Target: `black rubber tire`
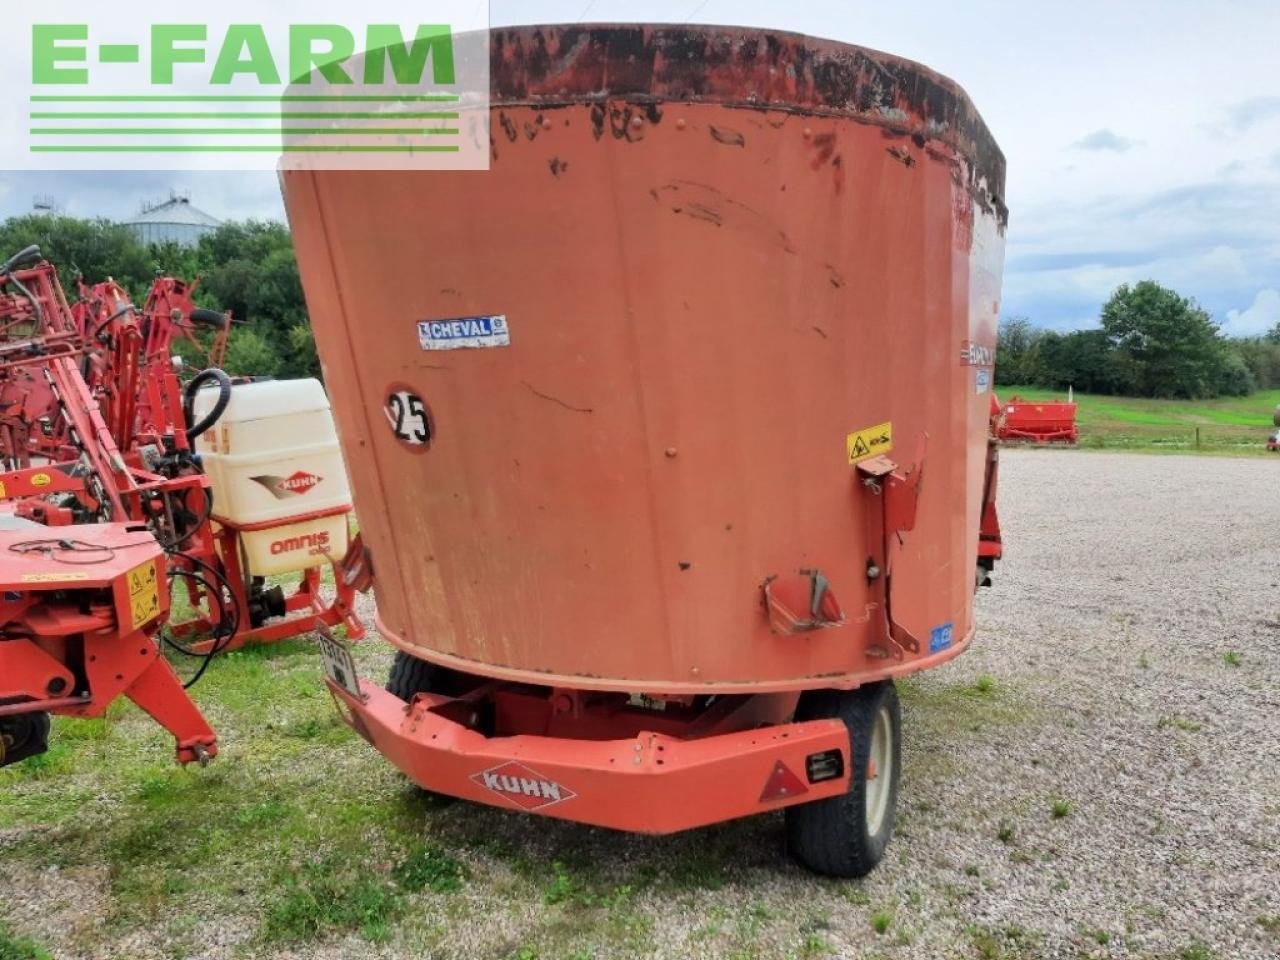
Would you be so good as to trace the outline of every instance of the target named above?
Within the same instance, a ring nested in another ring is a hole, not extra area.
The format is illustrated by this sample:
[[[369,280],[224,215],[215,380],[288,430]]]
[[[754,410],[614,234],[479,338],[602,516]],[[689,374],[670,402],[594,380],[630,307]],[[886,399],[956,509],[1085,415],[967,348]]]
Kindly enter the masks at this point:
[[[398,650],[389,674],[386,690],[407,703],[418,693],[444,692],[450,681],[452,672]],[[440,806],[453,803],[457,798],[447,794],[441,794],[416,785],[421,794]]]
[[[225,323],[225,315],[217,311],[205,308],[194,308],[190,313],[189,318],[192,324],[196,326],[202,326],[216,328],[220,328]]]
[[[813,872],[841,878],[862,877],[871,871],[881,860],[893,831],[901,768],[901,709],[892,679],[847,691],[810,691],[802,695],[796,711],[796,721],[830,718],[842,719],[849,731],[851,750],[849,787],[845,794],[787,808],[785,812],[788,849],[795,859]],[[891,723],[892,754],[888,805],[878,833],[868,833],[866,810],[866,779],[874,722],[882,707],[887,707]]]
[[[51,721],[48,712],[35,712],[0,719],[0,735],[13,742],[8,744],[0,743],[0,768],[46,752],[48,748],[48,740],[51,728]]]
[[[479,677],[430,663],[398,650],[391,669],[386,689],[400,699],[409,702],[416,693],[433,693],[456,697],[466,693],[485,681]]]
[[[418,693],[437,692],[439,680],[439,668],[428,662],[412,656],[402,651],[397,651],[390,672],[386,690],[401,700],[408,702]]]

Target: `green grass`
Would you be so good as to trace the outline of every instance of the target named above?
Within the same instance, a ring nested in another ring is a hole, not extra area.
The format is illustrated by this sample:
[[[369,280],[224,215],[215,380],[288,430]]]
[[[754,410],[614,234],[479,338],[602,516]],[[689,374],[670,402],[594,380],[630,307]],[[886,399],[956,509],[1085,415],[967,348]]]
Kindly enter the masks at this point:
[[[654,902],[685,904],[703,914],[740,895],[752,902],[752,886],[776,876],[783,859],[771,818],[754,818],[673,837],[635,837],[432,797],[414,788],[392,765],[342,723],[321,680],[320,661],[311,641],[297,640],[266,647],[247,648],[219,658],[192,693],[219,735],[220,755],[208,768],[175,766],[172,739],[136,708],[122,701],[96,722],[54,718],[50,753],[0,770],[0,826],[5,880],[16,885],[56,867],[93,885],[88,898],[101,905],[102,916],[39,947],[0,905],[0,960],[43,960],[55,948],[60,954],[185,956],[201,952],[204,919],[239,932],[238,957],[314,952],[314,944],[369,941],[400,955],[436,956],[461,935],[485,956],[635,956],[653,942]],[[713,947],[725,955],[770,957],[773,939],[795,951],[812,933],[802,912],[727,912]],[[387,676],[390,648],[373,639],[354,648],[357,665],[371,679]]]
[[[877,934],[882,935],[887,932],[892,924],[894,916],[893,911],[885,909],[881,909],[871,914],[870,921],[872,928]]]
[[[1081,447],[1110,449],[1266,456],[1265,442],[1272,429],[1272,413],[1280,401],[1280,390],[1258,391],[1250,396],[1191,401],[1132,398],[1074,393]],[[1001,401],[1006,403],[1016,396],[1032,402],[1066,398],[1066,392],[1034,387],[1011,385],[997,388]]]
[[[1186,718],[1174,715],[1160,717],[1157,722],[1157,729],[1162,729],[1173,728],[1187,732],[1200,732],[1203,728],[1203,724]]]
[[[6,923],[0,920],[0,960],[52,960],[50,953],[30,938],[15,934]]]

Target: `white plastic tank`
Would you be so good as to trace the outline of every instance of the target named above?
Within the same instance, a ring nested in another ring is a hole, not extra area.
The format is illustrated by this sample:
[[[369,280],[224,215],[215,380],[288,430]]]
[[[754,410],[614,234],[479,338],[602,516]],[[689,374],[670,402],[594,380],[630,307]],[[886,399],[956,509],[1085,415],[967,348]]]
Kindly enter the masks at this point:
[[[262,576],[296,572],[342,556],[348,545],[348,516],[352,503],[348,479],[326,393],[317,379],[252,382],[233,386],[230,401],[215,425],[197,438],[196,449],[212,482],[215,520],[241,528],[241,539],[250,574]],[[216,386],[198,391],[193,403],[193,417],[197,423],[214,407],[220,394]]]

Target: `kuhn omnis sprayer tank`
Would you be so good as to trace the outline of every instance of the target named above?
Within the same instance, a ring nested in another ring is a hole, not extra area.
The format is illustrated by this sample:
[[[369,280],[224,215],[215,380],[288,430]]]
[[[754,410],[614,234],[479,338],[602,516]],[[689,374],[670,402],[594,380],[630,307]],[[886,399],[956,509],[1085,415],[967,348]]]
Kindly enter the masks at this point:
[[[974,637],[973,595],[999,553],[989,397],[1002,263],[1004,157],[957,85],[917,64],[852,46],[764,30],[680,26],[562,26],[494,30],[491,38],[491,168],[487,173],[289,172],[282,178],[303,278],[372,564],[381,633],[400,650],[388,688],[357,677],[343,649],[329,644],[330,685],[354,728],[424,788],[506,808],[655,834],[786,807],[789,843],[801,862],[828,874],[859,875],[878,862],[892,829],[900,761],[900,714],[892,678],[954,658]]]

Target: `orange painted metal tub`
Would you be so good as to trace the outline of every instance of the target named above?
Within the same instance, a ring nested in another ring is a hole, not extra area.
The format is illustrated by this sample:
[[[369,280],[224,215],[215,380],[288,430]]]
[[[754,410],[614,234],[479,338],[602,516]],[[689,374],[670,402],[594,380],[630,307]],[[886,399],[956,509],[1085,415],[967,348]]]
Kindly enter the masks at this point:
[[[970,639],[1005,221],[1003,155],[958,86],[920,65],[856,47],[784,33],[720,27],[560,26],[493,31],[490,172],[285,172],[283,184],[308,304],[375,573],[380,630],[415,656],[478,674],[563,687],[673,693],[848,687],[951,657]],[[486,344],[441,351],[421,345],[420,322],[465,321],[423,329],[425,339],[473,334]]]

